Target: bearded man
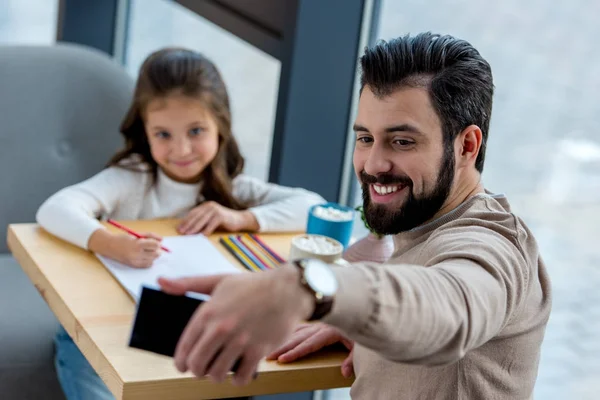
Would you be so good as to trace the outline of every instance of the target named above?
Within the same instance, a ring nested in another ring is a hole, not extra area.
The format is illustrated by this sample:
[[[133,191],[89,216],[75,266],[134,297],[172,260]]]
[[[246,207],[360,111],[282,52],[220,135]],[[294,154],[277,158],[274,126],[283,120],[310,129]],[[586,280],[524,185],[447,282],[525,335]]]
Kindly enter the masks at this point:
[[[361,92],[355,125],[356,141],[353,163],[362,187],[366,220],[375,232],[394,236],[395,254],[385,264],[359,263],[344,267],[329,265],[314,259],[299,260],[269,272],[160,281],[164,290],[178,295],[190,290],[213,295],[211,300],[198,309],[179,341],[175,357],[177,369],[222,381],[238,358],[242,359],[233,381],[247,384],[264,355],[286,363],[339,340],[353,350],[341,369],[345,376],[356,375],[350,394],[355,399],[532,399],[542,342],[551,307],[549,280],[534,237],[522,220],[513,213],[506,198],[486,190],[481,180],[490,121],[494,86],[490,66],[470,43],[450,36],[424,33],[379,43],[361,57]],[[304,320],[320,322],[299,325]]]

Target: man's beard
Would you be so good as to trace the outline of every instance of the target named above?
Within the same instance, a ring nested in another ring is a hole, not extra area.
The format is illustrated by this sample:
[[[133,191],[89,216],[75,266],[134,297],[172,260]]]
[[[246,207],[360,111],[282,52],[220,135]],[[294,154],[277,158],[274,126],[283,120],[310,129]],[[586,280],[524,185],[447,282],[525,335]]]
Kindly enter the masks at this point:
[[[410,230],[430,220],[441,208],[449,195],[453,182],[455,170],[453,149],[447,149],[444,154],[435,187],[430,193],[426,193],[421,197],[415,197],[413,190],[413,182],[408,176],[380,175],[376,177],[368,174],[363,170],[360,174],[362,183],[363,201],[363,207],[366,220],[371,229],[376,233],[384,235],[391,235]],[[400,184],[406,186],[409,195],[399,210],[390,210],[383,204],[372,204],[368,185],[375,183],[386,185]]]

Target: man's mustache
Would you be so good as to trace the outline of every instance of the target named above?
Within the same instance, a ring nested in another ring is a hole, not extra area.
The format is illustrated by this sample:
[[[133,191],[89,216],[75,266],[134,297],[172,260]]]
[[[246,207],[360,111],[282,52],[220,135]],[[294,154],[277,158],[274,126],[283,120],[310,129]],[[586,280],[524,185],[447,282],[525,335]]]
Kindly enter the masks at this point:
[[[412,187],[413,183],[409,177],[405,175],[401,175],[383,174],[375,176],[367,174],[364,170],[360,172],[360,179],[363,184],[376,184],[384,185],[399,184],[405,186]]]

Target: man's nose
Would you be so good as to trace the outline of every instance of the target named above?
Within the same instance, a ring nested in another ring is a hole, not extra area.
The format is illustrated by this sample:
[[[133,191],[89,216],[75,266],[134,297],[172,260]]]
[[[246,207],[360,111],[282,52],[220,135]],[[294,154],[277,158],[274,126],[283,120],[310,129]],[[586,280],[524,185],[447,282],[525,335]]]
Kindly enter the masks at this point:
[[[382,146],[377,144],[372,146],[369,152],[369,154],[364,166],[364,170],[368,175],[376,176],[380,174],[389,173],[393,168],[393,164],[391,160],[389,152]]]

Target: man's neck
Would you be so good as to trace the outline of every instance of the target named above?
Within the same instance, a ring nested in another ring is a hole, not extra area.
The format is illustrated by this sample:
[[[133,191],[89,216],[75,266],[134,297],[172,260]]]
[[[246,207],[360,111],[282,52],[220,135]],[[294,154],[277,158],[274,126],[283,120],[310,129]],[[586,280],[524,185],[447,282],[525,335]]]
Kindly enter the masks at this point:
[[[461,204],[470,198],[480,193],[485,193],[485,189],[479,178],[475,181],[471,181],[470,183],[457,184],[450,193],[446,201],[442,207],[434,216],[431,220],[434,220],[439,218],[458,207]]]

